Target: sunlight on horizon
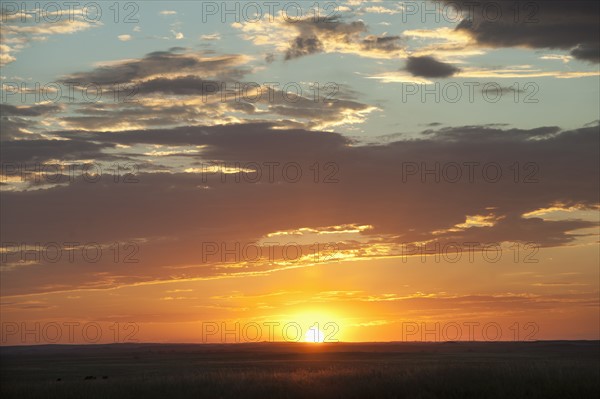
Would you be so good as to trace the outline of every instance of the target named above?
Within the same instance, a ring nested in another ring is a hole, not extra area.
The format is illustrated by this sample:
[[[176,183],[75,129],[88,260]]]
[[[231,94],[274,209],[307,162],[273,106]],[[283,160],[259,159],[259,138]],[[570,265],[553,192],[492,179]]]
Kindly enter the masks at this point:
[[[305,342],[314,343],[323,343],[325,339],[325,336],[323,332],[317,328],[313,326],[307,332],[305,336]]]

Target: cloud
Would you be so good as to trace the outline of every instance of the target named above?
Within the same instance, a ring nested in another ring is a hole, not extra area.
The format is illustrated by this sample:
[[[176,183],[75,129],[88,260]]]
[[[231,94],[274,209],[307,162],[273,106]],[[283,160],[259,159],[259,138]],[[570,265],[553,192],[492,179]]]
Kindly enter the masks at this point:
[[[600,71],[546,71],[534,68],[531,66],[528,65],[524,66],[516,66],[504,68],[499,68],[491,69],[466,67],[456,74],[456,77],[469,78],[524,78],[547,77],[553,77],[559,79],[569,79],[591,77],[600,75]]]
[[[428,78],[444,78],[449,77],[457,73],[460,69],[455,67],[452,65],[435,60],[434,57],[424,56],[422,57],[408,57],[406,65],[406,70],[414,76],[418,76]]]
[[[141,82],[138,88],[139,93],[145,94],[152,93],[162,93],[184,95],[217,94],[221,88],[221,83],[213,80],[205,80],[199,77],[192,75],[173,78],[165,78],[159,77]]]
[[[47,103],[49,104],[23,105],[17,106],[9,104],[0,104],[0,113],[4,116],[40,116],[45,115],[59,111],[62,109],[62,105],[53,104]]]
[[[569,245],[581,235],[575,230],[597,226],[596,222],[577,219],[551,220],[529,215],[536,210],[556,206],[586,208],[598,207],[598,126],[566,131],[551,126],[528,130],[480,126],[451,127],[425,131],[420,139],[359,146],[340,134],[296,129],[279,130],[273,123],[186,127],[115,132],[54,132],[64,140],[21,140],[2,144],[2,157],[5,162],[26,162],[50,159],[108,159],[122,154],[139,163],[159,158],[147,149],[182,153],[187,168],[202,169],[202,163],[218,162],[233,165],[298,162],[305,174],[298,183],[287,183],[276,173],[274,183],[236,183],[234,174],[223,183],[215,170],[204,181],[199,173],[185,173],[176,164],[151,173],[138,172],[136,185],[115,184],[109,168],[96,185],[79,179],[69,184],[38,191],[3,192],[3,241],[8,242],[68,242],[74,235],[82,242],[108,243],[140,239],[139,265],[104,264],[112,278],[99,284],[104,287],[180,276],[206,278],[241,273],[265,273],[281,267],[298,267],[293,264],[257,262],[236,270],[213,261],[204,264],[197,249],[202,242],[256,242],[262,240],[286,243],[289,238],[268,234],[285,231],[330,231],[332,226],[372,226],[355,232],[355,239],[340,242],[339,251],[352,259],[397,255],[401,243],[500,242],[535,242],[542,246]],[[98,286],[94,276],[71,272],[80,264],[53,264],[53,275],[38,273],[45,264],[12,269],[10,293],[41,290],[49,281],[66,286]],[[485,181],[478,167],[471,183],[465,173],[459,182],[436,181],[432,175],[424,182],[418,174],[403,182],[403,164],[408,162],[434,169],[435,163],[500,164],[505,174],[497,184]],[[310,167],[316,163],[335,162],[337,184],[315,184]],[[536,183],[515,182],[511,167],[515,164],[535,163],[539,171]],[[186,148],[196,148],[194,153],[184,153]]]
[[[366,7],[363,9],[366,13],[379,14],[387,14],[392,15],[401,12],[401,10],[399,9],[392,9],[380,6],[368,6],[370,7]]]
[[[292,127],[300,125],[308,129],[328,129],[337,126],[361,123],[378,107],[352,100],[340,99],[314,101],[313,99],[282,91],[262,87],[256,92],[241,85],[238,90],[228,89],[224,92],[220,87],[232,87],[231,82],[223,82],[204,80],[194,77],[184,77],[175,79],[155,79],[141,83],[138,87],[139,102],[114,105],[110,104],[83,105],[75,110],[73,115],[61,116],[59,120],[64,127],[72,129],[95,130],[131,130],[145,127],[176,126],[203,123],[207,125],[226,124],[259,121],[276,121],[281,128]],[[243,95],[254,98],[244,100]]]
[[[273,120],[292,126],[301,123],[307,128],[319,130],[344,125],[362,123],[377,107],[357,101],[346,87],[324,86],[320,97],[315,99],[303,93],[312,92],[305,84],[290,82],[292,88],[284,90],[288,83],[273,83],[270,87],[263,83],[245,81],[244,77],[254,69],[248,65],[250,58],[242,55],[217,55],[207,52],[191,53],[176,49],[151,53],[139,59],[120,60],[100,65],[93,70],[71,74],[64,77],[62,82],[76,82],[82,86],[89,82],[106,86],[107,97],[113,96],[114,84],[119,83],[123,89],[123,96],[130,94],[129,101],[116,104],[72,104],[72,113],[60,117],[60,122],[64,128],[88,130],[127,130],[149,127],[202,124],[208,125]]]
[[[293,40],[285,54],[285,60],[289,60],[294,58],[298,58],[304,56],[322,52],[324,51],[323,43],[315,36],[311,37],[304,37],[298,36]]]
[[[597,44],[580,44],[571,51],[571,55],[576,58],[593,62],[598,63],[600,62],[600,51]]]
[[[410,55],[415,57],[426,56],[433,56],[444,59],[451,57],[455,58],[459,58],[485,54],[485,50],[477,46],[474,40],[465,32],[447,27],[440,27],[433,29],[411,29],[403,31],[403,37],[408,41]],[[414,39],[416,39],[416,44],[412,44]]]
[[[122,34],[124,35],[119,35],[118,38],[119,40],[124,42],[126,41],[130,41],[132,38],[132,36],[128,34]]]
[[[210,56],[206,53],[191,53],[181,52],[181,48],[173,48],[169,50],[153,52],[140,59],[122,60],[101,65],[92,71],[70,74],[63,79],[64,83],[70,81],[84,84],[93,82],[97,84],[107,84],[135,82],[160,77],[174,77],[192,73],[215,77],[240,76],[248,71],[234,68],[247,63],[250,58],[242,55],[236,55]]]
[[[264,15],[265,23],[261,24],[246,22],[233,24],[233,26],[243,31],[245,40],[250,40],[257,45],[268,45],[273,46],[284,55],[284,59],[288,60],[320,53],[343,53],[352,54],[364,57],[388,59],[396,58],[404,54],[404,47],[399,36],[375,35],[369,35],[366,24],[362,21],[345,22],[339,17],[332,17],[317,19],[309,17],[292,21],[287,18],[280,17],[268,21],[272,16]]]
[[[0,131],[0,141],[18,139],[27,139],[40,138],[40,120],[36,119],[39,117],[45,117],[46,120],[53,116],[64,109],[63,105],[51,104],[23,105],[17,106],[5,103],[0,105],[0,119],[2,122],[2,128]]]
[[[37,36],[42,35],[65,34],[70,34],[88,29],[94,26],[101,25],[101,23],[82,20],[77,20],[71,21],[67,19],[64,19],[57,22],[40,23],[35,25],[4,25],[2,32],[6,35],[33,35]]]
[[[600,26],[600,3],[593,1],[550,1],[527,3],[485,0],[477,3],[475,7],[469,8],[469,2],[464,0],[455,1],[443,0],[453,5],[459,5],[462,12],[467,13],[456,29],[467,33],[473,37],[480,46],[491,47],[514,47],[543,48],[571,50],[571,55],[581,60],[599,62],[600,40],[598,33]],[[492,17],[490,12],[486,13],[486,9],[498,10],[498,17]]]
[[[102,149],[110,148],[114,148],[115,144],[107,143],[100,144],[78,140],[52,140],[38,139],[36,140],[14,140],[2,142],[2,161],[8,163],[42,163],[51,160],[59,159],[62,160],[98,159],[103,158]]]
[[[13,56],[9,54],[12,50],[9,46],[2,44],[0,44],[0,66],[3,66],[15,61],[17,59]]]
[[[203,40],[212,41],[221,40],[221,35],[218,33],[214,33],[212,34],[205,34],[200,36],[200,39]]]
[[[16,57],[11,54],[22,50],[32,42],[46,40],[48,35],[65,34],[70,34],[86,30],[95,27],[101,26],[103,22],[97,21],[88,21],[83,18],[83,11],[78,9],[73,10],[74,20],[65,19],[61,19],[55,22],[50,22],[30,24],[22,23],[33,17],[28,14],[24,14],[25,18],[21,18],[21,14],[15,14],[8,16],[2,14],[2,18],[7,17],[0,26],[0,49],[1,53],[0,58],[0,66],[4,66],[12,62],[16,61]]]
[[[546,71],[532,67],[530,64],[523,66],[516,66],[501,68],[488,68],[464,67],[453,74],[454,78],[469,78],[482,79],[486,78],[503,79],[526,78],[550,77],[558,79],[572,79],[592,77],[596,77],[600,75],[600,71]],[[367,77],[367,78],[380,80],[386,83],[404,83],[427,84],[433,84],[434,82],[422,77],[412,75],[401,69],[400,71],[386,72]]]
[[[541,56],[540,59],[547,60],[559,60],[563,62],[563,63],[567,63],[571,61],[573,57],[571,56],[556,54],[548,54]]]

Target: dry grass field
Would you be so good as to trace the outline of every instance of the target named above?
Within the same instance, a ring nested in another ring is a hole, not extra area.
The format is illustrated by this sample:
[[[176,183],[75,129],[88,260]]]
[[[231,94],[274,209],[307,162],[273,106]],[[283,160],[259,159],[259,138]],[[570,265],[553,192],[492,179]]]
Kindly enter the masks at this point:
[[[595,398],[600,392],[599,342],[595,341],[557,341],[553,342],[447,343],[358,343],[312,344],[273,343],[210,345],[172,344],[118,344],[114,345],[1,347],[1,398],[170,398],[472,398]]]

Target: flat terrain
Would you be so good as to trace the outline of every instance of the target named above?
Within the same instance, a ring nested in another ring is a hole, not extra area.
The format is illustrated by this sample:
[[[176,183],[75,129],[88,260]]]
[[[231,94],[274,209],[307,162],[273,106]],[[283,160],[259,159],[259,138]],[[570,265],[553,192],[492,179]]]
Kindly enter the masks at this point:
[[[50,345],[0,348],[0,397],[5,398],[215,398],[542,398],[596,398],[600,392],[600,341],[540,341],[534,342],[388,343],[346,343],[324,344],[274,343],[208,345],[177,344]]]

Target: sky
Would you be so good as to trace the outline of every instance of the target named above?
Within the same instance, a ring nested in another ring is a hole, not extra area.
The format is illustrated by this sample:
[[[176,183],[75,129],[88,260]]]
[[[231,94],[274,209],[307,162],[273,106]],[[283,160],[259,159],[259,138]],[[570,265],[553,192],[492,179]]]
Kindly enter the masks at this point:
[[[215,2],[205,1],[71,2],[2,2],[0,38],[0,231],[1,345],[131,342],[387,341],[600,339],[599,211],[600,7],[596,1],[346,1]]]

